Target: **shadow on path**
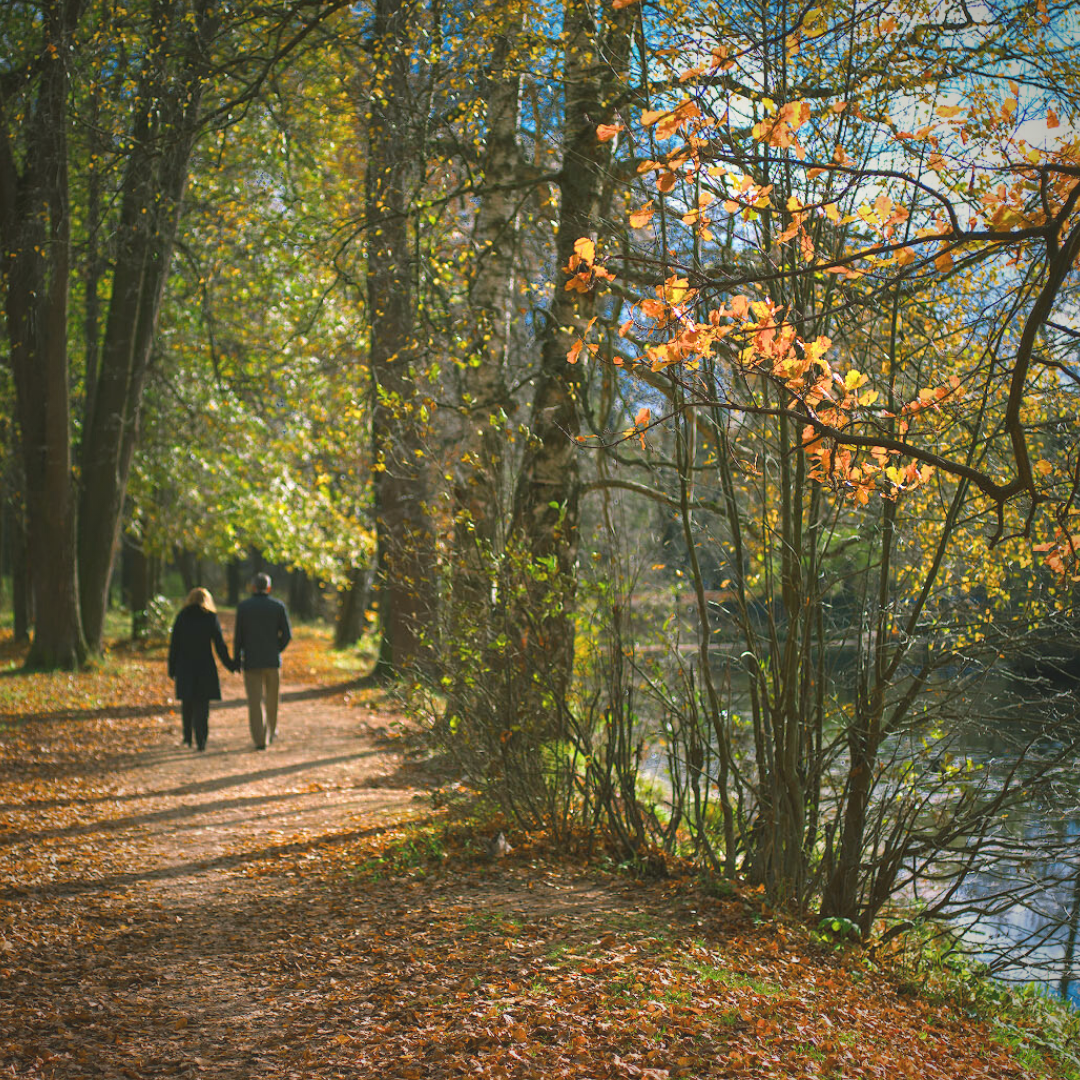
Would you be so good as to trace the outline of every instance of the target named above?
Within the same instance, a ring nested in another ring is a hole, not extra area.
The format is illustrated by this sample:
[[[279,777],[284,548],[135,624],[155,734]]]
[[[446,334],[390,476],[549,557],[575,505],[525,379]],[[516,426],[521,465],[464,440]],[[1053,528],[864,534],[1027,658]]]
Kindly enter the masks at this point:
[[[165,702],[136,706],[108,706],[91,709],[60,709],[48,712],[0,712],[0,722],[18,722],[23,723],[80,720],[148,718],[171,712],[179,712],[179,703],[171,699]],[[371,684],[367,675],[334,684],[282,692],[281,702],[297,702],[329,698]],[[240,697],[213,703],[215,709],[236,708],[246,707],[246,698]],[[22,672],[0,672],[0,679],[9,678]]]
[[[13,900],[24,898],[64,898],[108,891],[150,882],[182,878],[197,873],[234,870],[244,865],[349,843],[355,840],[379,835],[395,827],[391,822],[348,831],[340,831],[333,827],[327,834],[298,841],[145,870],[104,876],[93,880],[71,880],[46,883],[38,886],[12,887],[0,891],[0,899]],[[429,819],[416,819],[419,825],[430,823]]]
[[[222,776],[170,788],[94,796],[12,803],[0,803],[0,812],[26,810],[29,806],[36,810],[106,803],[119,803],[154,798],[191,796],[214,792],[245,785],[373,757],[380,752],[376,749],[365,748],[352,753],[301,761],[277,767]],[[149,766],[174,761],[179,757],[193,758],[190,752],[179,755],[168,752],[151,753],[130,759],[130,762]],[[251,748],[248,753],[259,753]]]

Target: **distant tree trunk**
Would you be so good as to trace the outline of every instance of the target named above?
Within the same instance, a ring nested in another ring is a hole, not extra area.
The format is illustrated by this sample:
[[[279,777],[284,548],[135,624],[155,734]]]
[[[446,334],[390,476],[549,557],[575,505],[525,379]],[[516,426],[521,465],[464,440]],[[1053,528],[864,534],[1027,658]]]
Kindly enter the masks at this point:
[[[6,578],[11,574],[11,515],[10,504],[11,498],[5,478],[0,473],[0,608],[4,604],[7,594]],[[0,434],[5,427],[0,422]]]
[[[16,642],[23,642],[29,640],[32,623],[32,596],[29,581],[29,570],[24,533],[14,539],[12,565],[12,592],[13,632]]]
[[[9,500],[5,508],[8,525],[8,538],[10,557],[11,581],[11,597],[13,617],[13,633],[16,641],[23,642],[29,639],[32,622],[32,598],[29,577],[28,557],[25,527],[21,516]]]
[[[75,491],[70,450],[71,432],[67,338],[71,243],[67,167],[67,71],[74,6],[52,1],[42,5],[42,55],[52,58],[41,65],[36,100],[25,122],[26,155],[20,172],[10,132],[0,131],[0,238],[3,244],[3,270],[7,285],[5,310],[22,454],[28,546],[32,553],[31,578],[35,616],[34,636],[27,662],[30,667],[75,668],[85,661],[87,650],[82,633],[76,582]]]
[[[233,558],[228,563],[226,569],[227,597],[226,602],[228,606],[234,607],[240,602],[242,565],[239,559]]]
[[[197,569],[197,560],[192,552],[177,548],[174,553],[174,563],[180,573],[185,593],[189,592],[199,584]]]
[[[162,561],[160,557],[147,554],[141,542],[135,541],[128,549],[130,553],[132,631],[132,638],[138,640],[145,638],[150,630],[149,617],[149,610],[151,603],[160,591],[160,580]]]
[[[315,599],[317,594],[315,584],[307,573],[301,570],[290,573],[289,586],[289,607],[296,617],[305,621],[310,621],[316,617]]]
[[[146,636],[148,625],[147,610],[151,594],[150,588],[148,560],[140,544],[131,545],[129,558],[130,576],[130,596],[132,623],[132,638],[139,641]]]
[[[372,572],[371,568],[354,568],[349,572],[347,585],[340,591],[337,616],[335,623],[335,648],[344,649],[356,644],[362,637],[366,621],[365,616],[369,601]]]
[[[595,293],[566,290],[557,282],[543,338],[530,427],[532,435],[516,485],[512,540],[534,564],[544,559],[552,564],[543,582],[526,577],[530,612],[546,611],[532,627],[523,619],[519,635],[525,644],[524,670],[543,675],[545,694],[550,694],[556,710],[563,706],[573,669],[573,612],[578,535],[580,490],[578,433],[583,364],[569,365],[566,355],[595,312]],[[635,7],[607,13],[608,26],[597,27],[592,6],[585,0],[566,0],[563,28],[565,112],[556,265],[567,268],[574,260],[577,239],[595,236],[611,144],[597,141],[596,127],[612,118],[612,101],[626,75]],[[555,600],[558,608],[544,607],[545,595]]]
[[[367,293],[370,328],[370,363],[375,389],[372,431],[375,466],[374,493],[378,561],[381,640],[377,671],[383,676],[396,676],[425,659],[425,636],[432,621],[434,586],[434,541],[429,516],[418,349],[415,328],[413,246],[410,231],[410,188],[419,162],[410,138],[410,8],[400,0],[376,0],[373,46],[374,68],[381,83],[370,97],[369,147],[366,175],[367,237]]]

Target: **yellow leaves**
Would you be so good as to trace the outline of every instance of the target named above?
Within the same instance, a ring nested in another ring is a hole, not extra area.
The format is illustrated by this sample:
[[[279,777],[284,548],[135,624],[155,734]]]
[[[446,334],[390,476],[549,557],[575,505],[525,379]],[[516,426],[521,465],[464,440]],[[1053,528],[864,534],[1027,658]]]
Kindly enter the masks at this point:
[[[831,338],[820,336],[814,340],[804,345],[804,356],[807,366],[818,365],[824,369],[825,373],[829,373],[829,368],[824,358],[832,343]]]
[[[1034,471],[1040,476],[1045,477],[1050,475],[1054,470],[1053,464],[1045,460],[1040,459],[1034,465]]]
[[[587,349],[588,353],[595,355],[599,352],[599,346],[595,344],[591,344],[587,345],[583,340],[579,338],[573,344],[567,354],[567,362],[571,364],[576,364],[583,349]]]
[[[754,139],[767,145],[783,149],[792,148],[800,159],[804,156],[804,149],[793,134],[810,119],[810,107],[808,102],[798,101],[785,104],[772,116],[764,118],[753,126],[751,134]]]
[[[934,263],[936,269],[943,273],[947,272],[953,268],[954,262],[951,252],[945,250],[935,258]]]
[[[863,205],[858,209],[857,214],[865,223],[872,226],[880,223],[880,219],[876,211],[868,205]]]
[[[632,228],[637,229],[643,229],[647,227],[651,221],[654,215],[654,206],[651,199],[646,205],[631,213],[629,217],[629,223]]]
[[[607,142],[614,138],[617,134],[625,129],[625,125],[619,123],[614,124],[601,124],[597,126],[596,133],[598,141],[602,143]]]
[[[677,175],[673,172],[669,170],[663,170],[657,178],[657,188],[662,193],[669,193],[674,187],[677,180]]]
[[[905,246],[895,251],[895,259],[898,265],[902,267],[909,265],[915,261],[915,253],[909,246]]]
[[[991,217],[991,224],[996,229],[1004,231],[1010,231],[1015,226],[1023,222],[1019,213],[1014,209],[1007,205],[1000,205]]]
[[[570,277],[564,286],[565,290],[586,294],[592,292],[598,280],[614,280],[614,275],[595,262],[595,243],[591,238],[581,237],[575,241],[573,254],[563,269]]]
[[[748,318],[750,307],[750,302],[749,298],[743,295],[737,295],[731,298],[729,307],[731,316],[736,319],[741,320]]]
[[[641,120],[642,126],[647,128],[656,125],[656,137],[660,139],[666,139],[677,133],[682,127],[691,121],[702,117],[702,113],[696,102],[690,99],[686,99],[672,110],[647,110],[642,113]]]
[[[942,106],[937,108],[936,112],[939,117],[947,119],[955,117],[962,111],[960,107],[956,106]]]
[[[664,300],[673,305],[680,303],[686,298],[690,290],[688,280],[677,277],[673,275],[666,280],[664,285],[657,290]]]

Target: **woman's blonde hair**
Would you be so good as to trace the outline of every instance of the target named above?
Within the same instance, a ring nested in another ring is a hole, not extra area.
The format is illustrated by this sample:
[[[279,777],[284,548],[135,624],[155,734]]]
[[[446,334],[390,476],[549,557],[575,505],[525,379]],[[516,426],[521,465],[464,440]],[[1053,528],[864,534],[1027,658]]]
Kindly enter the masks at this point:
[[[207,589],[200,587],[196,587],[189,592],[185,602],[185,606],[194,606],[199,607],[209,612],[216,613],[216,608],[211,594]]]

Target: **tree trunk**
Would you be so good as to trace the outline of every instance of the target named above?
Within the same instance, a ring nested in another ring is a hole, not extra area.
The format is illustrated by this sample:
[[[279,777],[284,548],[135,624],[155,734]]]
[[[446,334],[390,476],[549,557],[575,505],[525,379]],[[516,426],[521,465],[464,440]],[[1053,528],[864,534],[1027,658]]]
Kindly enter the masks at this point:
[[[508,522],[507,455],[513,424],[514,405],[506,380],[514,298],[519,166],[517,135],[521,77],[520,50],[523,20],[520,7],[510,6],[494,48],[487,97],[487,116],[482,185],[473,234],[474,274],[470,291],[470,310],[477,324],[466,365],[461,368],[460,436],[455,446],[450,494],[453,532],[449,587],[441,644],[444,663],[453,681],[445,708],[447,718],[468,715],[473,723],[495,724],[499,732],[506,726],[502,713],[510,707],[492,698],[490,678],[477,681],[477,656],[482,671],[495,673],[509,661],[504,649],[497,655],[489,655],[500,621],[493,608],[494,584]]]
[[[11,598],[14,638],[18,643],[29,640],[32,621],[31,596],[25,526],[21,514],[15,504],[12,494],[8,492],[3,507],[5,546],[11,578]]]
[[[149,629],[148,610],[150,602],[154,594],[151,562],[140,542],[130,542],[128,549],[130,557],[130,597],[132,620],[132,639],[141,640],[146,637]]]
[[[512,540],[533,566],[525,574],[530,612],[545,612],[536,623],[522,618],[518,635],[524,644],[524,668],[530,675],[543,677],[545,695],[558,711],[563,708],[573,669],[573,617],[580,495],[578,432],[583,363],[569,364],[566,355],[595,312],[595,291],[583,293],[556,285],[542,345],[541,359],[532,411],[531,436],[515,492]],[[593,20],[593,8],[584,0],[566,0],[563,31],[566,102],[556,261],[561,268],[571,265],[578,238],[595,236],[611,144],[597,141],[596,127],[611,119],[611,101],[626,73],[634,14],[631,7],[610,13],[606,33],[599,32]]]
[[[519,167],[516,141],[521,75],[517,52],[522,28],[521,10],[512,9],[504,33],[495,44],[488,101],[483,184],[474,231],[475,275],[470,293],[471,308],[478,324],[470,355],[477,362],[463,368],[461,412],[463,431],[453,473],[452,501],[454,525],[453,609],[467,621],[476,621],[490,605],[490,563],[503,519],[500,497],[505,487],[505,455],[513,403],[506,384],[507,355],[514,298],[514,260],[516,256],[516,214],[520,193],[514,186]]]
[[[376,392],[372,426],[375,467],[374,492],[378,561],[381,640],[377,671],[384,676],[397,676],[426,658],[434,601],[434,542],[428,508],[429,495],[425,467],[423,405],[415,327],[409,188],[415,174],[417,153],[409,134],[409,8],[399,0],[376,0],[373,47],[374,69],[382,79],[370,101],[369,159],[366,173],[367,239],[367,300],[371,331],[370,364]]]
[[[194,26],[165,14],[157,32],[172,48],[162,48],[160,63],[145,66],[137,98],[138,108],[122,191],[115,266],[99,370],[91,381],[95,392],[88,400],[80,458],[82,485],[80,491],[78,545],[80,598],[85,638],[95,650],[101,645],[110,571],[119,536],[122,507],[135,446],[144,387],[151,360],[152,344],[168,274],[191,153],[197,130],[197,115],[202,92],[202,49],[214,22],[202,8]],[[168,52],[180,54],[179,73],[168,68]]]
[[[16,531],[12,539],[12,590],[13,631],[15,641],[22,642],[29,640],[32,621],[32,597],[29,576],[28,556],[25,535],[21,523],[16,523]]]
[[[5,130],[0,139],[0,237],[3,241],[3,267],[7,285],[5,308],[23,464],[28,549],[32,554],[30,573],[36,624],[27,666],[76,668],[86,659],[76,584],[75,493],[70,450],[70,414],[67,321],[71,253],[66,144],[68,82],[65,59],[69,55],[72,6],[54,2],[43,5],[44,37],[42,55],[53,57],[41,67],[37,99],[25,129],[26,155],[21,173],[12,152],[12,136]]]
[[[366,621],[365,615],[368,605],[372,572],[369,568],[353,568],[349,573],[347,586],[340,593],[338,610],[335,626],[334,648],[343,649],[355,645],[362,637]]]
[[[174,564],[180,574],[185,594],[189,592],[199,584],[196,568],[197,561],[193,552],[177,548],[174,552]]]
[[[226,589],[227,593],[226,604],[231,607],[235,607],[240,602],[242,566],[239,559],[234,558],[229,561],[226,568]]]

